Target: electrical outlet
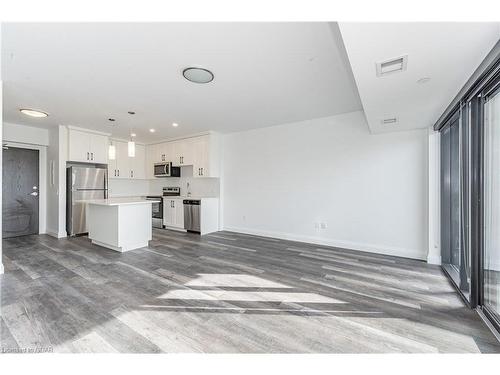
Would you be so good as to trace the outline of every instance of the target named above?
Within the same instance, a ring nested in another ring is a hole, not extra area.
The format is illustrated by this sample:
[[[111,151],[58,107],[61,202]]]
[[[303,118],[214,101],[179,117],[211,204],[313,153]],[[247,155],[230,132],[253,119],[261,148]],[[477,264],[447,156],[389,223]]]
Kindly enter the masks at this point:
[[[320,228],[320,223],[319,222],[315,222],[314,225],[316,230],[319,230]]]
[[[327,223],[321,223],[320,225],[321,229],[326,229],[327,227]]]
[[[243,222],[246,222],[246,217],[244,214],[242,217]]]

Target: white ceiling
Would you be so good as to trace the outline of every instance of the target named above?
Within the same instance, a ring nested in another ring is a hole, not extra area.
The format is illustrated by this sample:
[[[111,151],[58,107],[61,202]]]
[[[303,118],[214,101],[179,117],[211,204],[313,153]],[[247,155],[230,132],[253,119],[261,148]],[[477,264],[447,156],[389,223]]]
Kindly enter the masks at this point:
[[[59,125],[71,125],[111,132],[113,136],[126,138],[131,129],[138,134],[138,141],[153,142],[163,138],[181,136],[209,130],[231,132],[333,115],[361,109],[360,101],[337,25],[333,23],[103,23],[62,24],[4,23],[2,27],[2,76],[4,83],[4,121],[34,126],[49,127]],[[181,75],[183,68],[194,65],[209,68],[216,76],[211,84],[199,85],[188,82]],[[47,119],[33,119],[19,113],[21,107],[40,109],[51,113]],[[170,126],[174,121],[180,124],[177,129]],[[137,112],[133,117],[126,113],[130,110]],[[148,128],[156,128],[156,133],[150,134]],[[109,116],[117,119],[114,123],[108,121]]]
[[[491,49],[500,38],[500,23],[440,23],[340,23],[339,26],[358,89],[367,121],[372,133],[377,133],[427,127],[433,125]],[[408,54],[407,71],[377,78],[375,63]],[[389,117],[398,117],[399,123],[392,125],[382,125],[381,120]],[[423,77],[432,78],[427,84],[418,84],[417,80]]]

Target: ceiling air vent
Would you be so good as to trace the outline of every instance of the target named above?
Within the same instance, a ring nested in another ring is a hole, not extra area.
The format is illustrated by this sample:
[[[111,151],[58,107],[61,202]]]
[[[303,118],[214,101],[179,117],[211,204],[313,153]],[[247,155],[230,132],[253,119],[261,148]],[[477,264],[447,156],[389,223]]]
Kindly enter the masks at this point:
[[[381,120],[381,124],[384,125],[396,124],[398,121],[399,120],[395,117],[391,117],[393,118],[388,118]]]
[[[402,56],[385,61],[376,63],[376,73],[378,77],[385,76],[394,73],[405,71],[407,66],[407,61],[408,55]]]

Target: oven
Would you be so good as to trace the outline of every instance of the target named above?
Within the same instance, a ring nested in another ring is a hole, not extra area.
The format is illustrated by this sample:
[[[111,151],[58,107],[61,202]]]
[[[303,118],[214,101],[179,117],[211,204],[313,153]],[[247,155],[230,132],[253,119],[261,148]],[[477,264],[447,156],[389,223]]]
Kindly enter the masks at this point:
[[[148,196],[147,195],[146,200],[152,200],[156,201],[152,203],[152,226],[155,228],[163,228],[163,201],[162,196]]]

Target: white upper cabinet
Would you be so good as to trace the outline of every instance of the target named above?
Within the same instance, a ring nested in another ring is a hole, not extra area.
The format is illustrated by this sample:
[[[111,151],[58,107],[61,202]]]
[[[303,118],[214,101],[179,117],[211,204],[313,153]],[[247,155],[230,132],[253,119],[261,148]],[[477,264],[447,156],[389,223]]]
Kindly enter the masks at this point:
[[[103,164],[108,163],[108,137],[106,136],[95,134],[90,134],[90,150],[92,162]]]
[[[131,178],[138,179],[146,179],[146,153],[145,146],[136,143],[135,148],[135,157],[130,159]]]
[[[180,140],[171,142],[168,143],[171,147],[171,160],[174,166],[182,166],[193,165],[193,157],[194,153],[193,146],[193,138],[188,138]]]
[[[167,162],[172,161],[171,151],[171,147],[167,141],[163,143],[155,145],[157,146],[157,153],[156,151],[158,162]]]
[[[220,152],[219,137],[214,134],[205,135],[151,145],[146,146],[146,178],[154,178],[153,164],[160,162],[172,162],[173,166],[193,166],[193,177],[219,177]]]
[[[194,154],[193,167],[193,177],[206,177],[210,176],[209,157],[209,141],[208,137],[198,137],[194,140],[193,145]]]
[[[77,129],[69,128],[68,131],[68,161],[107,164],[108,162],[108,136],[104,135]]]
[[[115,160],[110,160],[108,168],[109,178],[124,179],[143,179],[147,178],[146,173],[146,146],[135,143],[135,157],[128,157],[128,143],[124,141],[112,140],[116,150],[116,156]]]
[[[220,169],[220,149],[219,138],[215,135],[209,135],[193,138],[193,146],[192,146],[194,155],[193,162],[193,177],[219,177]]]

